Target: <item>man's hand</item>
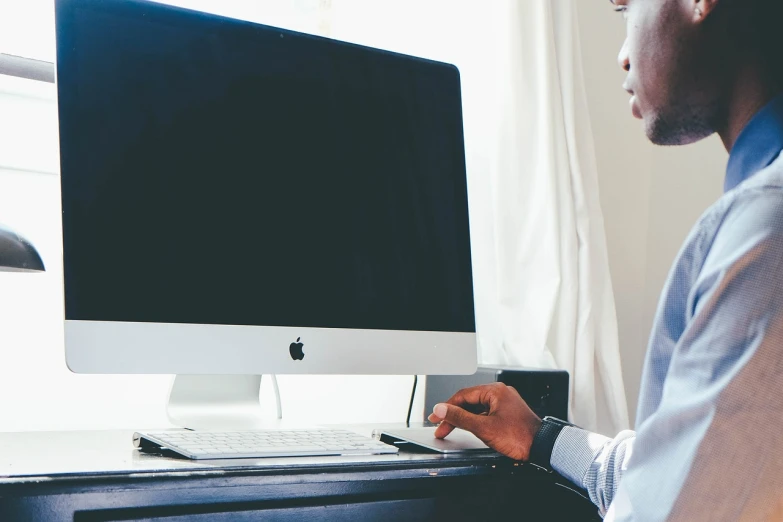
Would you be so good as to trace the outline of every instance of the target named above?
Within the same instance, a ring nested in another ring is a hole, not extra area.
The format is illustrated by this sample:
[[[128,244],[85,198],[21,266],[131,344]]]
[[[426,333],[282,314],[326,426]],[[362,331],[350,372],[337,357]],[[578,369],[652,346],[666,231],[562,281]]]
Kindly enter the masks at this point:
[[[455,427],[470,431],[491,448],[515,460],[522,461],[528,460],[533,439],[540,428],[541,420],[529,407],[514,388],[501,383],[496,383],[464,389],[458,392],[445,403],[437,404],[429,418],[430,422],[440,423],[434,434],[438,438],[445,438]]]

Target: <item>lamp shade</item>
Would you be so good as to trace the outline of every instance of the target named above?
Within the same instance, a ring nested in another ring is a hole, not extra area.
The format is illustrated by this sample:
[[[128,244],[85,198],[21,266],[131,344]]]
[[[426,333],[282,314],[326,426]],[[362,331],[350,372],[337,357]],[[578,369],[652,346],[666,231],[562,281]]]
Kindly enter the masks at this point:
[[[45,270],[43,262],[36,249],[24,238],[8,228],[0,224],[0,271],[20,271],[41,272]]]

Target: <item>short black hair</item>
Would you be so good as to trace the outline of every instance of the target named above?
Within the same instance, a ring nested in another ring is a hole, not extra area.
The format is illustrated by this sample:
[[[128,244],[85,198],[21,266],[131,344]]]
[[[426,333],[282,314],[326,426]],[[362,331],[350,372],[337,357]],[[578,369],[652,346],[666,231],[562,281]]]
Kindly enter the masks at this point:
[[[783,88],[783,39],[780,34],[783,27],[783,0],[721,0],[716,9],[716,22],[726,29],[730,44],[740,51],[756,58],[767,68],[767,72],[772,80],[777,81]]]
[[[763,58],[765,64],[769,69],[770,76],[778,83],[778,87],[783,87],[783,43],[781,39],[781,32],[783,21],[783,0],[756,0],[758,5],[754,6],[753,25],[756,31],[756,43],[758,51]]]

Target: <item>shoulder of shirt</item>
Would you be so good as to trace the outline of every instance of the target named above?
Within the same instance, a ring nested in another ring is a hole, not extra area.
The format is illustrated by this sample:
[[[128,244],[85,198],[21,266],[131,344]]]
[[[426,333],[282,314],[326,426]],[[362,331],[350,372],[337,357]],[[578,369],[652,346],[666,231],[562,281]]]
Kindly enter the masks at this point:
[[[762,217],[771,218],[776,225],[783,224],[783,180],[783,153],[767,167],[741,183],[736,187],[726,193],[715,203],[707,209],[700,222],[705,228],[720,228],[724,223],[727,216],[741,214],[748,210],[760,211],[762,206],[766,211]]]
[[[680,261],[694,263],[692,268],[696,274],[701,270],[709,252],[720,256],[719,252],[730,253],[735,250],[745,237],[764,231],[763,235],[767,237],[783,235],[783,153],[773,163],[725,194],[704,212],[686,241],[683,250],[684,255]],[[716,241],[724,247],[715,252]]]
[[[759,191],[767,190],[772,192],[783,190],[783,151],[781,154],[767,167],[744,181],[727,194],[735,193],[735,197],[742,197],[749,194],[750,195]]]

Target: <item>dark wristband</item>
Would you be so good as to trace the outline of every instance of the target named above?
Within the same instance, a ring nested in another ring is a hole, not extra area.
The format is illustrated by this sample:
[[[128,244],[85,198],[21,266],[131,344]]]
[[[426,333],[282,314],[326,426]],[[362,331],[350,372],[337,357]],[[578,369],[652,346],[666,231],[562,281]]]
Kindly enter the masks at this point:
[[[532,464],[549,472],[552,472],[551,463],[551,457],[556,440],[563,428],[567,426],[574,426],[572,424],[557,418],[547,416],[543,419],[539,430],[535,436],[531,445],[528,463]]]

